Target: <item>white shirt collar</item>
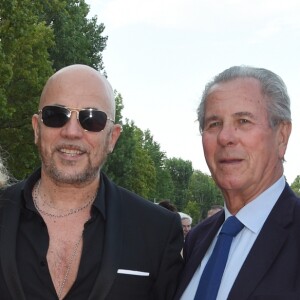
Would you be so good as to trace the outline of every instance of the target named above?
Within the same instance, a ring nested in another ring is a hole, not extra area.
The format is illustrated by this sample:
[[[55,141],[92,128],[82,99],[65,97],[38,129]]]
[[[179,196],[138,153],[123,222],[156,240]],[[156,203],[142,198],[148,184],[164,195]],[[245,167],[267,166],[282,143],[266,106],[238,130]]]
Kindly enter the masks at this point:
[[[236,216],[246,227],[254,233],[258,234],[272,209],[277,201],[285,186],[285,180],[283,175],[275,183],[262,193],[256,198],[250,202],[237,212]],[[227,208],[225,203],[225,220],[231,215]],[[255,216],[255,218],[252,217]]]

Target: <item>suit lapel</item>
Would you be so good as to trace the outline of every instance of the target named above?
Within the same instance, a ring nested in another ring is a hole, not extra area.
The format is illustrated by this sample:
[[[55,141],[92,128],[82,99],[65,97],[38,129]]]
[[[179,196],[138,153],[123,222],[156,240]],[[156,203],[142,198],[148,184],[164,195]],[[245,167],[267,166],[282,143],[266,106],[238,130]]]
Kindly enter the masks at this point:
[[[205,221],[201,224],[201,232],[194,228],[186,242],[186,250],[185,265],[181,278],[180,284],[176,293],[175,299],[179,299],[187,287],[195,272],[201,263],[202,260],[212,241],[216,235],[225,218],[224,211],[213,218]],[[204,238],[199,239],[198,236],[202,236]],[[193,249],[189,254],[189,248]],[[195,242],[194,246],[192,245],[195,238]]]
[[[284,228],[287,226],[293,221],[294,202],[289,201],[289,198],[292,192],[289,187],[286,187],[267,219],[258,237],[248,255],[242,267],[230,292],[228,299],[237,299],[241,300],[248,299],[249,297],[261,280],[271,266],[279,252],[283,246],[288,236],[288,231]]]
[[[25,300],[25,296],[22,288],[21,283],[18,272],[16,262],[15,252],[16,248],[16,241],[20,211],[21,196],[20,195],[22,187],[22,182],[12,187],[15,189],[9,189],[4,192],[3,197],[3,206],[1,209],[1,220],[0,226],[1,230],[0,237],[0,246],[1,244],[0,258],[2,269],[3,274],[5,281],[13,299]],[[9,200],[5,200],[6,197],[10,199]]]
[[[116,277],[122,250],[122,223],[121,206],[122,196],[118,188],[114,185],[104,176],[102,176],[105,185],[106,211],[106,220],[105,229],[104,248],[101,267],[94,286],[88,299],[89,300],[102,300],[106,298],[111,288]]]

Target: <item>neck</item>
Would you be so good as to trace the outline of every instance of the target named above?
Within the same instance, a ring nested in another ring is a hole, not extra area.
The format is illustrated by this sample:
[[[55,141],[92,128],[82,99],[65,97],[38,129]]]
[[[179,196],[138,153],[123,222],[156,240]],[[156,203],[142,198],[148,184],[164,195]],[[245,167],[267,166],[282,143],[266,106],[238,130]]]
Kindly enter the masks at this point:
[[[99,178],[97,178],[91,182],[88,182],[80,186],[71,184],[66,184],[52,180],[42,176],[39,183],[39,187],[38,191],[39,193],[39,197],[47,203],[54,207],[58,209],[73,209],[80,206],[85,204],[88,200],[96,196],[98,191],[99,185]]]
[[[254,185],[249,188],[250,189],[242,190],[222,190],[222,193],[224,197],[226,205],[227,208],[232,215],[235,215],[241,209],[260,195],[274,184],[282,175],[278,176],[278,177],[264,185],[260,186],[256,186]]]
[[[97,191],[97,187],[92,194],[91,190],[90,188],[87,192],[84,188],[85,193],[82,193],[82,191],[75,191],[71,189],[72,193],[71,195],[70,190],[65,190],[61,187],[57,188],[47,189],[47,185],[42,186],[43,182],[40,179],[36,184],[33,190],[33,198],[34,204],[39,213],[45,216],[52,218],[62,218],[77,214],[86,211],[90,211],[91,206],[94,201],[96,197]]]

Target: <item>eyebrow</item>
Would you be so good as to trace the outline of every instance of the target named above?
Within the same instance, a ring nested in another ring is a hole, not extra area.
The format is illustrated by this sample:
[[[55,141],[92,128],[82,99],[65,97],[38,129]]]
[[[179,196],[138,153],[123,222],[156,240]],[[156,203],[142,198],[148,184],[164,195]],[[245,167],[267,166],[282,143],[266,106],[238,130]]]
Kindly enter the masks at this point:
[[[241,111],[243,112],[238,112],[233,114],[233,116],[242,117],[248,117],[252,119],[256,119],[256,117],[250,112],[244,111],[246,112]]]
[[[250,118],[255,119],[255,117],[251,112],[243,111],[241,112],[237,112],[232,115],[232,116],[237,117],[244,117],[246,116]],[[220,117],[222,116],[214,114],[216,115],[213,115],[207,118],[205,118],[205,122],[216,120],[218,120],[222,118]]]
[[[217,115],[213,115],[204,119],[204,123],[211,122],[209,121],[219,120],[220,118],[221,117]]]
[[[98,108],[94,107],[88,107],[80,108],[70,107],[65,105],[59,104],[53,104],[54,106],[58,106],[64,108],[78,110],[83,110],[88,109],[99,110]]]

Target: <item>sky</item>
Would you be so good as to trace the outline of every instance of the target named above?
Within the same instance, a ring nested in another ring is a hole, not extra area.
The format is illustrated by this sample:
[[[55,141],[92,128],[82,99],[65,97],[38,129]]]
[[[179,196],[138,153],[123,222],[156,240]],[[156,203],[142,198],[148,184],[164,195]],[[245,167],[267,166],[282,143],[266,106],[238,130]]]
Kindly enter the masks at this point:
[[[85,0],[90,6],[89,17],[97,16],[98,22],[106,25],[103,35],[108,36],[107,46],[103,53],[104,66],[110,83],[123,97],[123,117],[133,121],[142,130],[149,129],[154,139],[169,158],[181,158],[192,162],[193,168],[210,175],[203,154],[201,137],[199,133],[196,112],[205,84],[220,72],[234,65],[247,65],[269,69],[281,76],[287,86],[291,101],[293,128],[285,158],[284,170],[287,181],[291,184],[300,173],[300,120],[299,116],[300,109],[300,0],[292,0],[176,0]]]

